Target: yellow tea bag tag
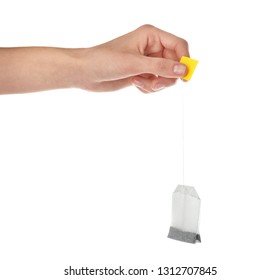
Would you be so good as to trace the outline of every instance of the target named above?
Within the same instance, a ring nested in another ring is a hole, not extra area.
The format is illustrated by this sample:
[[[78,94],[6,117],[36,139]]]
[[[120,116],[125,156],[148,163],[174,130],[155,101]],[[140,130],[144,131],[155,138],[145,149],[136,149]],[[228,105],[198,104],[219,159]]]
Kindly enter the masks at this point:
[[[187,66],[188,70],[187,75],[185,75],[185,76],[181,78],[185,80],[190,80],[198,63],[198,60],[193,59],[185,56],[181,56],[183,57],[181,58],[180,63],[185,64]]]

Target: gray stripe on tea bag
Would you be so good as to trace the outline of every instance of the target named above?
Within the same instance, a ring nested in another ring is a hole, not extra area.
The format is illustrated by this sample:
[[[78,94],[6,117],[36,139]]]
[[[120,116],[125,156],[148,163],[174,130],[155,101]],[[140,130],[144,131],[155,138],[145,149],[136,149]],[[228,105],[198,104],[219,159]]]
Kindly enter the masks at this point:
[[[185,232],[180,230],[173,227],[170,227],[169,234],[168,233],[168,238],[174,239],[180,241],[191,243],[201,242],[201,238],[199,234],[191,232]]]

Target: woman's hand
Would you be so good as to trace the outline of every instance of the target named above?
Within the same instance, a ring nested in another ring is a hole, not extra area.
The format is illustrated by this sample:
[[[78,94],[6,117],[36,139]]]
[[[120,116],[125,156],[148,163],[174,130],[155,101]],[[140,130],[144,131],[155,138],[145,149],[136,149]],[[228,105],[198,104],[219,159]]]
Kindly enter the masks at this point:
[[[184,40],[171,34],[149,25],[144,25],[134,31],[108,42],[98,46],[84,50],[82,57],[81,78],[81,87],[88,90],[95,91],[110,91],[133,85],[143,92],[147,93],[157,91],[174,84],[178,78],[184,76],[187,71],[186,66],[178,62],[182,56],[189,56],[188,43]]]

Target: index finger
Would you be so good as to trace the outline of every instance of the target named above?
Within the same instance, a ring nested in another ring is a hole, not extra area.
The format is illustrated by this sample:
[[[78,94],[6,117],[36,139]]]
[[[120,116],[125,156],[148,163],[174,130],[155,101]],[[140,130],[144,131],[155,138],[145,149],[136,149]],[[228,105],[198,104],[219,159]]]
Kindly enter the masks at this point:
[[[161,42],[164,48],[174,51],[176,54],[179,61],[182,56],[186,56],[188,57],[190,56],[188,42],[185,40],[172,34],[162,30],[159,30],[159,35],[158,33]]]

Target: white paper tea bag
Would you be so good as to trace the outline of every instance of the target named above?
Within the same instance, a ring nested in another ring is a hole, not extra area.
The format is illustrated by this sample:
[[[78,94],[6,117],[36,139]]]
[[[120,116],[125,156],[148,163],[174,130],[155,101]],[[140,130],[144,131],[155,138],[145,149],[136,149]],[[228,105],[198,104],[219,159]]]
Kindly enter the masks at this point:
[[[180,241],[192,243],[201,242],[199,231],[199,225],[200,205],[201,201],[194,187],[187,186],[183,185],[178,185],[173,193],[172,202],[172,217],[171,224],[169,232],[168,237]]]

